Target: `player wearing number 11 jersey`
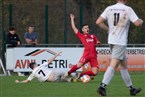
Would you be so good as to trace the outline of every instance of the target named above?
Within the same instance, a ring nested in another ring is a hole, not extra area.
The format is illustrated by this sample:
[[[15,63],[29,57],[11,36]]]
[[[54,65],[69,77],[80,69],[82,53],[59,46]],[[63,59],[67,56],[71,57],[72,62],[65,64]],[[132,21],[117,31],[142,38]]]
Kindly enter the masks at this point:
[[[130,95],[134,96],[141,91],[141,88],[134,88],[129,74],[127,68],[127,60],[125,55],[127,44],[128,35],[129,25],[131,21],[135,26],[141,26],[143,22],[142,20],[138,18],[138,17],[132,8],[126,5],[125,6],[126,0],[117,0],[117,3],[106,8],[105,10],[97,20],[96,23],[98,26],[102,28],[108,32],[108,44],[110,45],[110,49],[112,53],[110,65],[107,69],[104,75],[104,77],[100,86],[97,91],[100,95],[105,96],[106,96],[106,87],[112,79],[114,75],[115,71],[118,67],[119,65],[121,68],[120,70],[122,78],[124,81],[126,85],[129,89],[130,91]],[[105,19],[107,21],[108,25],[108,26],[104,23]]]

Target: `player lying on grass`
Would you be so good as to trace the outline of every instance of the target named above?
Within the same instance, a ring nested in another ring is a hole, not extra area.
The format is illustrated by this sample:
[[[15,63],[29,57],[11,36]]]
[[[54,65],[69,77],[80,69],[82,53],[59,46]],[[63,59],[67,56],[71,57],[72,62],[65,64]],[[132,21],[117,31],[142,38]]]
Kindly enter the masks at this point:
[[[36,78],[39,80],[37,81],[44,82],[60,82],[64,81],[65,82],[69,82],[73,79],[71,78],[62,78],[62,77],[65,73],[65,72],[52,69],[48,69],[48,64],[52,62],[55,58],[61,54],[63,52],[59,52],[47,62],[44,63],[39,66],[35,63],[30,63],[29,67],[32,69],[32,74],[30,74],[30,75],[27,79],[22,81],[16,80],[14,81],[17,83],[26,83],[31,82],[32,79]]]

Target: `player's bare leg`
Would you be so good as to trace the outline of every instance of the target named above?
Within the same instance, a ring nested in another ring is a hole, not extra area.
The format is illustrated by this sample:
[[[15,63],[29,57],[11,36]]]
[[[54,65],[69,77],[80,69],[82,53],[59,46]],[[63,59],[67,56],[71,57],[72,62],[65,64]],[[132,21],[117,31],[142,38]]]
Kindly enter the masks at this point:
[[[96,67],[92,67],[92,69],[88,71],[84,72],[80,74],[80,77],[84,75],[95,76],[98,72],[98,68]]]
[[[69,71],[64,74],[63,78],[65,78],[69,76],[70,74],[74,72],[78,69],[84,64],[80,62],[79,63],[73,66]]]
[[[96,67],[92,67],[92,69],[88,71],[80,73],[79,77],[82,77],[84,75],[89,75],[91,78],[92,81],[94,78],[94,76],[96,76],[98,72],[98,68]]]

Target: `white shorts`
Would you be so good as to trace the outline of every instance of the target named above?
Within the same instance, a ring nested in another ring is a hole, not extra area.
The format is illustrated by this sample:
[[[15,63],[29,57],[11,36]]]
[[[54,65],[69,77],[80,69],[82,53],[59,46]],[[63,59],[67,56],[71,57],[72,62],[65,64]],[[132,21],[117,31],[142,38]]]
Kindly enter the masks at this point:
[[[126,46],[119,45],[115,45],[111,44],[110,45],[109,44],[112,55],[111,57],[115,59],[124,60],[126,60],[126,54],[125,56],[126,50]]]
[[[63,79],[60,78],[65,74],[65,72],[56,70],[52,70],[51,74],[49,76],[47,81],[54,82],[59,82]]]

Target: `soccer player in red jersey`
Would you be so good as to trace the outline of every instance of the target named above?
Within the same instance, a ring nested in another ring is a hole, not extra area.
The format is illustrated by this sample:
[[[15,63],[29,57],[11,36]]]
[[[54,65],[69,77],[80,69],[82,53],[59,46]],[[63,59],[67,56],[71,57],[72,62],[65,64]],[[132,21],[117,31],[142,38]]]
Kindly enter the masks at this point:
[[[77,70],[77,69],[81,68],[84,64],[90,62],[91,68],[91,70],[89,71],[84,72],[79,75],[79,77],[83,76],[84,75],[95,76],[97,74],[99,66],[98,67],[97,53],[96,48],[96,44],[100,44],[100,43],[96,37],[95,35],[91,34],[89,34],[89,26],[86,24],[82,26],[82,30],[83,34],[76,28],[74,20],[75,16],[72,14],[70,14],[71,24],[73,30],[76,36],[77,36],[84,46],[84,52],[78,63],[78,64],[75,65],[63,76],[66,77]]]

